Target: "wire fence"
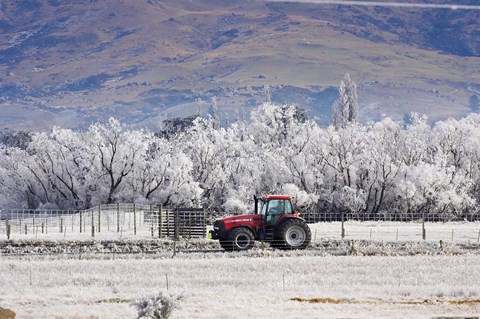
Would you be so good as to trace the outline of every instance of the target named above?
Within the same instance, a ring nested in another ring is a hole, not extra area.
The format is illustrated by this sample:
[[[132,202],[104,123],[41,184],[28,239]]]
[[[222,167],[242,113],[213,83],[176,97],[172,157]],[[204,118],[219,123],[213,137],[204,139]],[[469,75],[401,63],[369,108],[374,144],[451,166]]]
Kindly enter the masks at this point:
[[[160,206],[123,203],[119,204],[101,205],[85,210],[0,210],[0,238],[15,239],[41,238],[56,239],[67,238],[71,239],[92,238],[100,239],[123,238],[153,238],[206,237],[206,214],[204,210],[187,208],[181,209],[164,209]]]
[[[360,221],[348,220],[343,223],[335,221],[331,222],[321,222],[313,224],[309,224],[312,234],[312,242],[320,242],[326,240],[360,240],[384,242],[417,242],[422,241],[450,243],[465,243],[480,244],[480,222],[430,222],[414,221],[410,222],[382,221]]]
[[[339,212],[340,213],[318,213],[302,214],[303,218],[312,225],[312,240],[335,239],[393,241],[421,241],[419,240],[450,242],[475,242],[480,243],[480,216],[476,213],[457,215],[453,215],[445,213],[439,214],[428,214],[422,213],[406,214],[367,214]]]
[[[207,212],[203,209],[189,208],[166,209],[157,205],[145,205],[130,203],[102,205],[86,210],[0,210],[0,239],[67,239],[71,240],[82,239],[115,239],[182,238],[206,238],[207,230],[215,218],[225,216]],[[392,241],[429,240],[480,242],[480,222],[477,214],[467,214],[460,216],[421,214],[414,214],[401,216],[390,214],[373,215],[344,213],[309,213],[300,215],[310,224],[312,232],[312,241],[329,239],[382,240]]]
[[[309,223],[345,221],[368,221],[403,222],[413,222],[417,221],[432,222],[444,222],[442,223],[464,221],[473,222],[480,221],[480,214],[476,212],[459,214],[456,215],[447,213],[417,213],[419,212],[402,214],[396,213],[380,213],[376,214],[372,213],[362,213],[340,212],[306,212],[301,214],[301,217],[305,219]]]

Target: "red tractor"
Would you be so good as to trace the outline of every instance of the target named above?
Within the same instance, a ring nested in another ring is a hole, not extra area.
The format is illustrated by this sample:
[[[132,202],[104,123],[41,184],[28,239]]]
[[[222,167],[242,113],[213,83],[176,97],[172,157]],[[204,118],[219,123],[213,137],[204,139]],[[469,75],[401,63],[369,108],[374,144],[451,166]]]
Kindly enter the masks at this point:
[[[214,230],[209,231],[209,238],[219,240],[221,246],[228,251],[234,251],[247,250],[252,248],[255,240],[269,242],[272,247],[283,249],[303,249],[307,247],[311,240],[311,231],[304,219],[300,218],[298,213],[293,210],[292,200],[292,196],[284,195],[266,195],[264,199],[254,196],[255,204],[255,214],[229,217],[218,219],[214,222]],[[260,211],[258,210],[259,202],[261,202],[261,207]]]

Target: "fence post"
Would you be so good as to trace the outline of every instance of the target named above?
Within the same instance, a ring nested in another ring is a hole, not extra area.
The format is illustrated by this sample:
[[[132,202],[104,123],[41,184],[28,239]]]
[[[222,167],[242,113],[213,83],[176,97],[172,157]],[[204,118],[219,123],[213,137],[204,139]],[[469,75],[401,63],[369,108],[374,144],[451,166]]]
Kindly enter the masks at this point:
[[[134,234],[135,236],[137,232],[136,223],[136,205],[137,204],[133,203],[133,209],[134,221],[133,219],[134,227]]]
[[[61,217],[59,215],[59,229],[60,233],[63,233],[63,221]]]
[[[100,232],[101,230],[101,205],[99,205],[98,208],[98,221],[97,232]]]
[[[422,239],[425,240],[426,238],[425,220],[425,212],[423,212],[422,217]]]
[[[154,214],[153,205],[151,204],[150,203],[149,208],[148,215],[150,223],[149,222],[150,227],[151,237],[153,237],[155,236],[154,232],[154,227],[156,222],[154,218]],[[144,211],[144,215],[143,219],[145,219],[145,213]]]
[[[120,205],[121,204],[117,203],[117,233],[120,232]]]
[[[345,235],[345,231],[344,224],[345,218],[344,213],[342,210],[341,217],[341,238],[344,239]]]
[[[176,210],[174,212],[174,239],[177,240],[179,239],[179,231],[180,223],[179,212],[180,211]]]
[[[6,224],[7,239],[10,240],[10,233],[11,229],[10,228],[9,217],[7,217]]]
[[[91,236],[93,237],[95,236],[95,232],[94,217],[94,210],[91,210]]]
[[[205,209],[202,211],[204,212],[203,219],[203,228],[202,232],[203,238],[206,238],[207,237],[207,233],[206,229],[207,225],[207,214]]]
[[[170,229],[171,228],[170,225],[170,215],[171,211],[170,210],[166,210],[166,219],[167,223],[166,221],[167,231],[167,237],[170,237],[171,236]]]
[[[81,234],[82,232],[82,228],[83,220],[82,216],[83,218],[83,214],[82,211],[80,211],[79,216],[80,232]]]
[[[162,206],[160,203],[159,207],[159,211],[158,224],[158,238],[161,238],[162,234]]]

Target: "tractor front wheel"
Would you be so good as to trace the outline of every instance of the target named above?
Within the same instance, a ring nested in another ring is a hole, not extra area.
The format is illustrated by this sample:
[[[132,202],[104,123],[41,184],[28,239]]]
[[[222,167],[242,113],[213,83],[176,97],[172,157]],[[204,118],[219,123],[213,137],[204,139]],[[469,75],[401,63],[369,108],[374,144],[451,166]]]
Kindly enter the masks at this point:
[[[302,249],[306,248],[309,244],[311,240],[311,233],[310,229],[307,224],[303,221],[298,219],[291,219],[286,221],[279,227],[277,235],[278,241],[276,247],[284,249]]]
[[[254,244],[254,237],[251,231],[245,228],[238,228],[231,231],[226,240],[219,241],[221,245],[225,250],[232,251],[237,251],[248,250],[252,248]]]

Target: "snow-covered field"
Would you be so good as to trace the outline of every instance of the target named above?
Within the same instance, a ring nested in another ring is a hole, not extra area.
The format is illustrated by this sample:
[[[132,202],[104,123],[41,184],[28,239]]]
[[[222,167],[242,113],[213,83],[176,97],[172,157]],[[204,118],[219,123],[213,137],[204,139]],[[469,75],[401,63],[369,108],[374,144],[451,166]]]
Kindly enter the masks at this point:
[[[418,241],[422,240],[422,222],[416,222],[364,221],[366,222],[354,221],[348,221],[344,223],[345,233],[345,239],[353,240],[394,241]],[[460,242],[480,242],[480,222],[449,222],[445,223],[437,222],[427,222],[425,225],[427,241]],[[48,233],[42,233],[41,231],[25,233],[22,227],[17,227],[12,230],[10,238],[16,240],[32,239],[45,240],[92,240],[92,236],[90,231],[86,231],[79,233],[76,226],[75,228],[69,226],[64,228],[64,232],[59,232],[57,227],[50,227]],[[152,230],[146,225],[139,223],[137,232],[134,234],[133,230],[127,227],[125,231],[117,232],[114,226],[109,227],[105,225],[100,233],[95,233],[94,240],[129,239],[151,239],[157,237],[157,233],[155,230],[152,237]],[[322,222],[309,225],[312,231],[312,241],[319,241],[327,239],[341,239],[341,222]],[[0,240],[7,239],[6,231],[0,227]]]
[[[427,240],[422,242],[422,223],[364,222],[347,222],[345,226],[345,242],[341,242],[341,223],[320,223],[311,225],[313,241],[312,248],[304,251],[284,251],[264,249],[258,244],[253,251],[242,253],[225,253],[221,252],[193,253],[184,247],[192,244],[215,250],[215,244],[199,239],[189,244],[178,243],[179,252],[174,254],[168,241],[164,252],[152,254],[88,254],[0,256],[0,307],[14,310],[19,318],[138,318],[137,309],[131,304],[136,300],[162,294],[181,297],[170,318],[431,318],[443,316],[480,316],[480,256],[478,249],[461,251],[464,244],[477,248],[480,223],[426,223]],[[61,243],[63,238],[49,234],[44,239],[54,239]],[[356,256],[348,256],[355,240]],[[76,240],[92,238],[77,236]],[[335,247],[333,252],[327,247]],[[347,256],[337,256],[346,252]],[[376,256],[357,256],[364,254]]]
[[[358,221],[349,221],[344,224],[345,232],[345,239],[360,240],[389,241],[389,242],[400,241],[422,241],[422,222],[395,222],[373,221],[362,222]],[[449,222],[445,223],[437,222],[425,222],[426,241],[461,242],[480,242],[480,222]],[[318,223],[309,225],[312,231],[313,240],[324,239],[341,239],[341,222],[331,222],[329,223]]]
[[[11,309],[17,313],[17,318],[137,318],[137,312],[132,302],[137,299],[151,297],[165,292],[175,297],[182,296],[170,318],[431,318],[441,316],[478,316],[480,312],[480,255],[451,255],[394,257],[374,256],[319,256],[307,251],[301,252],[285,252],[273,250],[256,250],[249,253],[180,253],[173,257],[161,257],[117,256],[110,258],[75,259],[62,257],[7,257],[0,259],[0,307]]]

